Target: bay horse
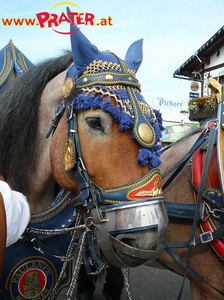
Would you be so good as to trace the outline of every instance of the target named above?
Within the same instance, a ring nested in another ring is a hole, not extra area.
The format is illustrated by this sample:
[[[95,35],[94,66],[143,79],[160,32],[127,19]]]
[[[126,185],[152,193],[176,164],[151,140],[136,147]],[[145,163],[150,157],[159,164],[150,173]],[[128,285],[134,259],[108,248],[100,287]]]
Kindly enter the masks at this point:
[[[161,177],[158,167],[160,163],[159,143],[162,129],[161,115],[147,104],[140,93],[140,85],[135,75],[142,61],[142,39],[134,43],[129,47],[124,61],[109,52],[101,52],[87,40],[78,30],[71,37],[73,55],[67,54],[34,67],[8,84],[0,95],[0,172],[12,189],[20,191],[27,197],[32,213],[31,221],[26,231],[17,243],[7,248],[1,281],[1,290],[0,299],[16,299],[26,297],[34,299],[58,299],[60,290],[71,282],[71,292],[73,292],[78,273],[72,273],[72,259],[79,261],[75,267],[79,271],[83,256],[88,268],[97,270],[104,266],[104,260],[109,266],[122,267],[133,267],[158,257],[165,247],[167,234],[167,217],[161,190]],[[89,248],[84,249],[84,240],[87,235]],[[68,293],[67,300],[73,297]]]
[[[168,269],[183,276],[185,272],[185,264],[181,264],[178,259],[182,260],[186,263],[188,256],[188,247],[187,243],[190,239],[194,215],[196,207],[194,191],[191,181],[191,176],[189,176],[189,168],[192,175],[192,158],[191,156],[186,160],[188,161],[181,171],[171,183],[167,187],[164,191],[165,202],[168,211],[169,221],[167,246],[171,243],[174,248],[167,248],[156,262],[146,264],[149,266]],[[218,252],[210,243],[203,243],[193,248],[190,257],[189,265],[193,272],[187,272],[187,278],[189,279],[192,296],[192,299],[223,299],[224,287],[224,277],[223,279],[224,265],[223,258]],[[179,141],[175,143],[161,154],[162,163],[160,168],[163,175],[174,166],[189,153],[204,128],[200,127],[187,135]],[[216,190],[220,190],[218,172],[216,146],[214,146],[209,167],[209,171],[206,178],[205,188]],[[192,205],[192,217],[186,215],[184,206],[180,207],[174,214],[173,204],[184,205]],[[203,225],[203,222],[198,221],[194,237],[198,238],[202,233],[201,229]],[[221,206],[218,214],[218,219],[223,217],[223,209]],[[174,243],[180,243],[183,242],[183,248],[175,248]],[[193,167],[201,173],[201,167],[199,163]],[[163,178],[163,185],[168,181],[169,175]],[[207,152],[199,149],[197,155],[201,155],[201,152]],[[216,219],[211,215],[208,217],[212,219],[214,223]],[[176,255],[169,251],[175,251]]]

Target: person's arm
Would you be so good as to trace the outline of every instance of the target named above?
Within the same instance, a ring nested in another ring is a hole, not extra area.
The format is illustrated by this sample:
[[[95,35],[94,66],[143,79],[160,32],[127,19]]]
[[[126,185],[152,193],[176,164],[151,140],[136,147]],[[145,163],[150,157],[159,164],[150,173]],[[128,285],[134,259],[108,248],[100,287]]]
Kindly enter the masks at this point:
[[[11,190],[11,189],[7,183],[3,181],[0,181],[0,191],[3,197],[4,204],[5,208],[6,218],[7,231],[6,246],[7,247],[16,242],[22,234],[26,228],[30,220],[30,210],[29,205],[26,198],[23,194],[16,191]]]

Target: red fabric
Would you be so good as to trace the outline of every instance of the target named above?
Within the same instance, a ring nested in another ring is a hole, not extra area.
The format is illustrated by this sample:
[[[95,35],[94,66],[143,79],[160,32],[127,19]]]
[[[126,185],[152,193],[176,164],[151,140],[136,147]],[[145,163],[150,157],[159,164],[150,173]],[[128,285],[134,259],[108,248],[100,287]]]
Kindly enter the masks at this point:
[[[200,148],[196,150],[193,156],[192,165],[192,178],[193,182],[198,189],[199,189],[201,179],[202,171],[202,164],[203,152]],[[214,249],[223,260],[224,258],[224,241],[223,243],[220,239],[216,239],[211,242],[211,244]],[[207,221],[201,223],[201,227],[203,232],[207,232],[209,231],[213,232],[213,230],[208,220],[205,220]],[[198,196],[196,192],[194,192],[195,199],[197,202],[197,196]]]

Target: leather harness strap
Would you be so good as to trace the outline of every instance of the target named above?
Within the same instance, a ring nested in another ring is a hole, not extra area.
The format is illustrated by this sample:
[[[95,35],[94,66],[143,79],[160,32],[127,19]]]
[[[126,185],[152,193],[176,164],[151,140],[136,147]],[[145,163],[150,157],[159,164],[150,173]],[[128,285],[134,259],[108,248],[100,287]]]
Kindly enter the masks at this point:
[[[191,179],[192,188],[198,193],[198,200],[196,206],[195,204],[193,223],[190,240],[182,242],[176,243],[167,243],[165,250],[180,264],[185,268],[185,272],[183,281],[182,286],[180,292],[178,296],[178,300],[180,300],[182,295],[184,285],[187,272],[189,272],[204,283],[208,285],[222,295],[224,295],[224,293],[217,289],[206,281],[189,266],[189,262],[191,254],[192,247],[202,244],[206,242],[210,241],[212,235],[212,240],[217,238],[224,233],[224,225],[219,228],[213,232],[204,233],[198,238],[194,238],[197,223],[200,213],[200,203],[202,198],[206,199],[209,202],[214,202],[213,200],[203,195],[204,187],[207,183],[208,186],[212,183],[207,181],[207,177],[211,158],[214,153],[213,148],[215,141],[215,129],[209,128],[207,134],[205,135],[209,135],[208,149],[207,150],[204,159],[203,176],[201,177],[200,186],[198,190]],[[183,159],[172,168],[162,175],[162,179],[175,170],[175,174],[172,178],[167,185],[168,186],[179,173],[185,164],[186,159],[189,159],[188,153]],[[188,248],[188,254],[186,262],[181,259],[171,248]],[[201,140],[202,136],[200,135],[199,139],[198,139],[189,152],[192,154],[196,151],[201,144]],[[210,181],[213,179],[214,174],[209,173],[209,177]],[[177,209],[171,205],[171,209]],[[173,216],[178,217],[177,212]],[[218,204],[214,203],[214,205],[218,207]]]
[[[195,216],[193,222],[190,238],[190,244],[188,250],[186,265],[183,282],[178,298],[179,299],[181,299],[182,294],[186,276],[187,276],[187,272],[189,268],[189,263],[192,249],[194,240],[195,238],[195,233],[197,225],[197,222],[200,211],[200,205],[203,194],[205,184],[209,166],[210,161],[214,144],[215,140],[215,130],[216,129],[212,128],[210,130],[210,134],[208,148],[206,154],[205,162],[203,168],[200,184],[198,196],[195,212]]]
[[[3,265],[4,263],[4,259],[6,244],[6,216],[4,204],[2,195],[0,192],[0,218],[1,222],[0,237],[0,277],[1,277]]]
[[[208,130],[206,130],[201,133],[199,137],[195,143],[186,155],[175,165],[173,167],[163,174],[162,173],[162,178],[164,178],[174,171],[174,172],[170,177],[163,185],[163,191],[167,188],[176,177],[178,175],[189,160],[193,153],[203,144],[206,139],[208,132]]]

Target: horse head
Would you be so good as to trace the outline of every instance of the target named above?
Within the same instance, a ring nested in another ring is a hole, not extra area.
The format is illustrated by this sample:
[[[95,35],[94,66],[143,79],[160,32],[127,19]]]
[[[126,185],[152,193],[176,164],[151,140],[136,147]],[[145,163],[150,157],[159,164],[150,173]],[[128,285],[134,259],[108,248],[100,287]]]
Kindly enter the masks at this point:
[[[140,85],[136,77],[136,73],[142,61],[142,40],[138,40],[130,46],[123,61],[113,53],[100,51],[75,27],[76,34],[71,35],[73,63],[66,72],[63,89],[64,101],[58,108],[51,128],[54,132],[51,144],[51,154],[52,170],[55,178],[59,185],[76,195],[73,205],[86,207],[86,218],[90,217],[94,224],[93,236],[96,254],[108,263],[119,267],[136,266],[150,260],[154,260],[161,254],[165,247],[167,235],[167,218],[162,195],[162,181],[158,167],[160,163],[159,154],[162,125],[160,113],[152,109],[143,98],[140,91]],[[67,113],[62,114],[66,107]]]

